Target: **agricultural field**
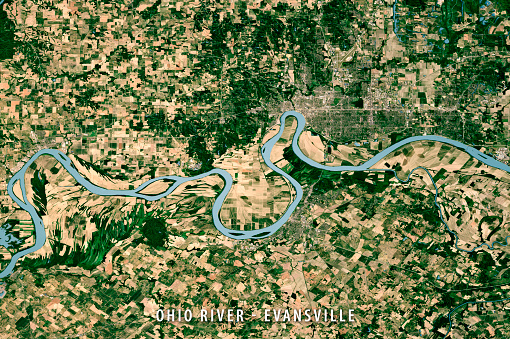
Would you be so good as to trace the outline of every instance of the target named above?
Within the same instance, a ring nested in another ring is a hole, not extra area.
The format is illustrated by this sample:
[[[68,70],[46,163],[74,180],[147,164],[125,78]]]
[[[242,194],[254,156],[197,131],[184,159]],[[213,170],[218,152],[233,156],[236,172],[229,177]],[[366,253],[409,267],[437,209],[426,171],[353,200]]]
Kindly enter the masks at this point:
[[[119,0],[0,0],[0,312],[1,338],[446,338],[510,338],[509,307],[510,133],[509,83],[510,4],[506,1],[325,0],[215,1]],[[165,318],[169,310],[190,310],[192,320]],[[227,312],[224,319],[201,319],[202,313]],[[245,314],[243,320],[228,321],[228,309]],[[317,316],[299,320],[292,315],[307,310]]]

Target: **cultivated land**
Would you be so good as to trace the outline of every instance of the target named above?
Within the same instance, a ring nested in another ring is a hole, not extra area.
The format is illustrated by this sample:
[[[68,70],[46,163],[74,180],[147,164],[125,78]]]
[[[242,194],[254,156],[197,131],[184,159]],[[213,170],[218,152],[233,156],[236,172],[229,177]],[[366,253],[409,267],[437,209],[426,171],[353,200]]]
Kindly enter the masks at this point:
[[[34,244],[30,215],[18,208],[7,193],[7,182],[38,149],[57,148],[69,155],[80,172],[96,185],[126,190],[159,175],[196,175],[215,167],[227,170],[235,180],[219,217],[231,229],[260,229],[276,221],[296,194],[285,179],[269,170],[261,159],[260,146],[279,130],[273,126],[282,113],[292,109],[304,114],[309,125],[298,141],[305,156],[329,166],[358,165],[385,148],[409,136],[436,134],[466,143],[508,164],[509,119],[508,44],[510,6],[504,1],[421,2],[411,1],[204,1],[196,2],[138,1],[133,2],[9,0],[0,5],[0,213],[3,230],[21,241],[8,248],[0,246],[0,264],[4,266],[14,252]],[[179,337],[212,338],[276,337],[295,338],[443,338],[453,323],[451,338],[510,337],[508,301],[461,305],[509,298],[509,248],[497,245],[466,253],[482,243],[503,242],[508,235],[509,173],[489,168],[458,149],[435,142],[417,142],[404,146],[372,167],[393,168],[402,180],[418,165],[428,169],[438,187],[438,200],[447,225],[459,237],[458,246],[439,218],[434,186],[424,170],[416,170],[407,184],[400,183],[389,173],[331,173],[312,168],[297,159],[289,148],[296,123],[288,118],[284,134],[271,153],[271,160],[301,183],[305,196],[287,223],[271,238],[238,242],[221,235],[212,225],[211,206],[224,185],[219,175],[184,184],[169,197],[152,203],[125,197],[98,197],[82,189],[52,157],[41,157],[26,177],[28,199],[39,204],[49,239],[43,248],[20,261],[13,274],[0,283],[0,337],[172,338]],[[265,323],[262,318],[264,308],[321,308],[357,310],[353,324]],[[197,317],[201,308],[243,308],[248,320],[242,323],[157,323],[156,311],[161,308],[191,308]],[[157,182],[142,192],[154,194],[164,191],[170,182]]]

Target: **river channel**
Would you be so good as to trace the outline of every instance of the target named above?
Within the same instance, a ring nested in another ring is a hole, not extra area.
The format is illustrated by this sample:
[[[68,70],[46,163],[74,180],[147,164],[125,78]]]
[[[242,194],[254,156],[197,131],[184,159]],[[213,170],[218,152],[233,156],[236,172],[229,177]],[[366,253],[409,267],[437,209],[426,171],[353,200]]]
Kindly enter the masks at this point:
[[[489,166],[510,172],[510,167],[463,143],[446,138],[432,135],[410,137],[386,148],[366,162],[356,166],[328,166],[315,162],[304,155],[298,145],[298,139],[305,126],[305,119],[302,114],[294,111],[287,111],[280,117],[280,127],[278,133],[266,142],[261,149],[263,159],[267,166],[288,180],[295,190],[295,198],[290,204],[284,214],[273,225],[257,230],[234,230],[226,228],[222,223],[219,216],[220,210],[233,184],[232,176],[226,171],[221,169],[214,169],[206,173],[191,177],[165,176],[154,178],[131,190],[116,190],[106,189],[93,184],[81,175],[73,164],[70,158],[61,151],[53,149],[44,149],[33,155],[28,161],[11,179],[8,184],[8,194],[19,206],[30,214],[35,228],[35,244],[13,255],[11,261],[0,274],[0,279],[8,276],[12,271],[18,259],[41,248],[47,240],[44,225],[34,206],[28,201],[25,186],[25,174],[30,165],[42,155],[51,155],[72,175],[75,180],[92,193],[103,196],[124,196],[140,198],[149,201],[156,201],[169,195],[178,187],[184,183],[216,174],[221,176],[225,182],[225,186],[213,204],[212,213],[214,225],[218,231],[228,237],[239,240],[250,239],[258,239],[271,236],[289,219],[303,197],[303,190],[298,181],[271,162],[270,155],[273,148],[283,133],[286,119],[293,116],[297,121],[297,127],[292,140],[292,149],[298,157],[309,165],[322,170],[339,172],[344,171],[379,171],[392,172],[399,181],[403,183],[409,181],[413,172],[418,169],[422,169],[426,171],[436,188],[435,203],[438,208],[441,219],[448,232],[455,236],[457,247],[458,238],[456,234],[447,227],[437,200],[438,191],[436,185],[427,169],[420,167],[413,169],[406,180],[402,180],[398,178],[395,171],[391,169],[376,169],[370,168],[392,152],[405,145],[417,141],[434,141],[449,144],[462,150],[478,160]],[[166,179],[174,181],[173,185],[166,191],[157,195],[147,195],[140,192],[153,182]],[[14,185],[19,182],[22,195],[21,199],[14,194]],[[469,252],[485,245],[491,248],[495,243],[491,245],[483,243]]]

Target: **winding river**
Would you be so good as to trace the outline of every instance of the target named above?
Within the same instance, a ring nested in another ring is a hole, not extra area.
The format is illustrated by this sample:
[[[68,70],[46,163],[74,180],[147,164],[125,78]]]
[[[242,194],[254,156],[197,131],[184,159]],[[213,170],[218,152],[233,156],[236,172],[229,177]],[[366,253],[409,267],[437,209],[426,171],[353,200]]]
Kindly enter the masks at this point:
[[[215,174],[220,175],[226,184],[213,205],[212,212],[214,226],[223,234],[228,237],[239,240],[248,239],[257,239],[271,236],[287,221],[302,199],[303,190],[300,184],[288,174],[271,162],[270,157],[271,151],[283,133],[286,119],[290,117],[297,118],[297,127],[292,140],[292,149],[298,157],[309,165],[319,169],[338,172],[343,171],[377,171],[392,172],[399,181],[403,183],[409,181],[413,172],[418,169],[424,169],[432,181],[436,190],[435,197],[435,203],[439,210],[441,219],[446,228],[456,239],[456,246],[458,241],[457,235],[449,229],[444,219],[439,205],[437,201],[438,190],[436,185],[427,169],[420,167],[415,168],[404,181],[399,179],[395,171],[391,169],[376,169],[370,168],[392,152],[405,145],[417,141],[435,141],[449,144],[463,150],[478,160],[489,166],[510,172],[510,167],[463,143],[446,138],[432,135],[411,137],[401,141],[385,149],[366,162],[356,166],[328,166],[315,162],[304,155],[298,145],[298,139],[305,126],[305,119],[299,112],[289,111],[283,114],[280,119],[280,128],[277,134],[267,141],[262,147],[262,157],[267,166],[287,179],[294,188],[296,192],[295,198],[280,219],[270,226],[257,230],[232,230],[225,227],[220,220],[219,212],[233,184],[232,176],[226,171],[221,169],[214,169],[206,173],[191,177],[185,178],[177,176],[163,176],[149,180],[135,189],[129,190],[116,190],[106,189],[93,184],[80,174],[69,157],[59,150],[49,149],[42,150],[33,155],[30,159],[11,179],[8,184],[8,194],[19,206],[30,214],[34,224],[36,241],[34,245],[16,253],[7,266],[0,274],[0,279],[8,276],[12,271],[18,259],[41,248],[47,240],[44,225],[34,206],[28,201],[25,186],[25,174],[30,165],[42,155],[51,155],[72,175],[75,180],[92,193],[103,196],[124,196],[140,198],[149,201],[156,201],[171,194],[177,187],[186,182],[203,178]],[[148,195],[139,192],[154,182],[167,179],[174,181],[173,185],[164,192],[157,195]],[[15,196],[13,187],[19,181],[22,195],[21,199]],[[483,243],[469,252],[485,245],[492,249],[495,243],[491,245]],[[467,251],[457,247],[461,251]]]
[[[468,251],[458,247],[458,237],[456,233],[450,230],[443,217],[440,206],[437,201],[438,190],[431,174],[426,168],[420,167],[413,169],[405,180],[399,178],[393,169],[375,169],[371,167],[394,151],[403,146],[416,141],[436,141],[457,147],[488,166],[510,172],[510,167],[463,143],[446,138],[432,135],[411,137],[392,145],[379,153],[366,162],[356,166],[328,166],[315,162],[304,155],[298,145],[299,137],[305,126],[305,118],[299,112],[289,111],[283,114],[280,119],[280,128],[277,134],[270,139],[263,145],[261,150],[263,159],[267,166],[287,179],[294,188],[296,192],[295,198],[280,219],[270,226],[259,230],[253,230],[241,231],[228,229],[222,223],[219,216],[220,210],[233,184],[232,176],[225,170],[217,169],[192,177],[185,178],[177,176],[163,176],[149,180],[135,189],[129,190],[112,190],[103,188],[93,184],[80,174],[69,157],[59,150],[49,149],[42,150],[33,155],[30,159],[11,179],[8,184],[8,194],[19,206],[30,214],[34,224],[36,241],[34,245],[16,253],[6,267],[0,274],[0,278],[5,278],[12,272],[18,259],[41,248],[47,239],[42,219],[38,214],[35,208],[28,200],[25,187],[25,174],[30,165],[42,155],[51,155],[72,175],[75,180],[92,193],[103,196],[124,196],[141,198],[150,201],[155,201],[167,196],[183,183],[216,174],[221,176],[225,182],[225,186],[215,201],[212,210],[214,226],[223,234],[228,237],[239,240],[248,239],[258,239],[271,236],[289,219],[303,197],[303,190],[300,184],[288,174],[271,162],[270,155],[273,148],[283,133],[286,119],[293,116],[297,121],[297,127],[292,140],[292,148],[297,157],[309,165],[322,170],[338,172],[343,171],[369,171],[392,172],[397,179],[403,183],[408,182],[414,171],[422,169],[428,174],[436,190],[435,195],[435,202],[442,222],[446,228],[456,239],[455,245],[460,251],[471,252],[485,245],[491,250],[496,243],[504,246],[508,245],[497,242],[490,244],[484,243]],[[164,192],[157,195],[147,195],[140,192],[153,182],[166,179],[174,181],[173,185]],[[14,193],[14,185],[19,182],[21,190],[22,200]],[[450,316],[457,308],[448,315],[451,324]]]

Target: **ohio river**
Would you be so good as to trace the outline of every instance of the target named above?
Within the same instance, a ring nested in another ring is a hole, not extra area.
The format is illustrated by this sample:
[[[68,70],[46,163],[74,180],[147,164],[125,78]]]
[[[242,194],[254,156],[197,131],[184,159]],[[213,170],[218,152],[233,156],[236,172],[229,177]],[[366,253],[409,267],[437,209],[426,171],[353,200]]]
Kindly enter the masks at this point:
[[[212,207],[212,213],[214,225],[221,233],[228,237],[239,240],[248,239],[258,239],[271,236],[287,221],[302,199],[303,191],[300,183],[270,161],[270,153],[284,131],[285,121],[289,116],[297,119],[297,128],[292,139],[292,149],[298,157],[309,165],[319,169],[338,172],[343,171],[373,171],[392,172],[399,181],[407,182],[414,171],[418,169],[425,170],[433,182],[436,189],[435,200],[442,221],[448,231],[455,236],[457,247],[458,238],[456,234],[450,230],[445,222],[437,201],[437,188],[430,173],[424,168],[420,167],[413,169],[405,181],[398,178],[395,171],[391,169],[372,169],[371,167],[390,153],[403,146],[410,143],[423,140],[440,142],[454,146],[466,152],[486,165],[510,172],[510,167],[465,144],[446,138],[432,135],[411,137],[401,141],[385,149],[366,162],[357,166],[326,166],[309,159],[303,154],[298,145],[298,139],[305,126],[305,118],[299,112],[289,111],[283,114],[280,119],[280,128],[277,134],[265,143],[262,147],[262,157],[267,166],[287,179],[295,189],[296,194],[294,199],[280,219],[272,225],[262,229],[242,231],[228,229],[222,223],[219,216],[220,210],[232,186],[233,180],[230,174],[225,170],[217,169],[192,177],[185,178],[177,176],[163,176],[149,180],[133,190],[111,190],[94,185],[82,176],[77,170],[69,157],[59,150],[49,149],[42,150],[33,155],[30,159],[11,179],[8,184],[8,192],[10,196],[19,206],[30,214],[34,224],[36,241],[34,245],[15,254],[8,265],[0,274],[0,279],[8,276],[12,271],[18,259],[41,248],[47,240],[44,225],[34,206],[28,201],[25,186],[25,174],[30,165],[42,155],[52,155],[72,175],[75,180],[92,193],[103,196],[122,196],[135,197],[151,201],[156,201],[171,194],[177,187],[186,182],[203,178],[215,174],[220,175],[226,184]],[[173,185],[166,191],[157,195],[147,195],[139,192],[154,182],[165,179],[174,181]],[[19,180],[23,201],[14,194],[13,187]],[[485,245],[492,249],[493,245],[483,244],[478,247]]]

